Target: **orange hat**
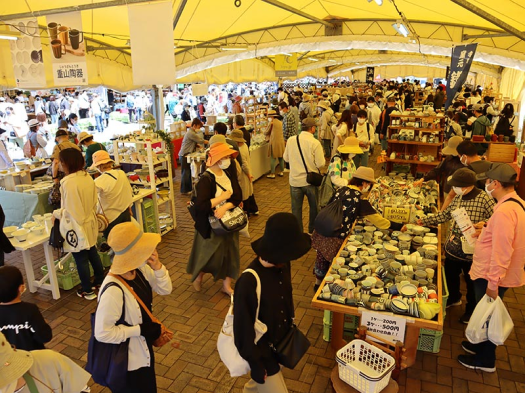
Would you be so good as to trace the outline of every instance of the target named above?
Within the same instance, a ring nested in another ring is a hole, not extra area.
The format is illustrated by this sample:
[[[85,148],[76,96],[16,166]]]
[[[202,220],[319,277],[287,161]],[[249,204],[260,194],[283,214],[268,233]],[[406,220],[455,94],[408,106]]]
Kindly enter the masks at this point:
[[[210,167],[214,165],[223,158],[230,156],[234,158],[238,156],[238,152],[230,148],[229,144],[221,143],[214,143],[209,150],[208,154],[209,156],[206,162],[206,166]]]

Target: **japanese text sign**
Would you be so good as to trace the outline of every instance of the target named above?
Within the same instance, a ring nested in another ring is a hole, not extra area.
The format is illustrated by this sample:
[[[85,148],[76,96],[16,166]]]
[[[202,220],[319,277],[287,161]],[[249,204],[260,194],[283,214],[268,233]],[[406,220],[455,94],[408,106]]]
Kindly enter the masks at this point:
[[[451,104],[457,92],[459,91],[466,80],[476,51],[477,45],[475,42],[474,44],[460,45],[454,47],[452,52],[450,69],[447,80],[447,90],[446,88],[447,101],[445,105],[447,109]]]
[[[399,341],[403,343],[404,341],[406,326],[406,319],[389,315],[384,315],[380,313],[368,311],[364,311],[361,316],[361,326],[365,326],[368,331],[380,337],[393,342]]]

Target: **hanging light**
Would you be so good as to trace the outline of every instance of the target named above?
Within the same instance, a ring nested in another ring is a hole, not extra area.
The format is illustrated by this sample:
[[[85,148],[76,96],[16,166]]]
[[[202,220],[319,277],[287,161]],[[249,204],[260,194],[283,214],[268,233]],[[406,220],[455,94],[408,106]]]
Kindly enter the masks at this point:
[[[398,33],[406,37],[410,34],[408,29],[407,28],[402,22],[403,21],[399,20],[397,22],[392,24],[392,26],[396,31]]]
[[[246,50],[249,48],[246,46],[227,46],[219,48],[223,51],[241,51]]]
[[[315,62],[319,61],[319,59],[313,58],[309,58],[307,59]]]
[[[375,0],[376,4],[379,6],[381,6],[383,4],[383,0]],[[369,4],[370,3],[374,0],[368,0]]]
[[[0,39],[16,41],[21,35],[19,32],[3,31],[1,31],[0,34]]]

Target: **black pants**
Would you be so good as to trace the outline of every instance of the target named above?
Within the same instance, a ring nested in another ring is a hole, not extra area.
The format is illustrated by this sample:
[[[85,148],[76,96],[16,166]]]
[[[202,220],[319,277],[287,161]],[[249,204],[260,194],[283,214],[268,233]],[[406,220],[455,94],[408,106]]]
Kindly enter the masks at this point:
[[[87,109],[79,109],[79,114],[80,118],[84,119],[85,117],[86,119],[89,111],[89,109],[85,108]]]
[[[243,209],[246,213],[251,214],[255,213],[259,211],[258,206],[256,202],[253,193],[249,198],[243,201]]]
[[[152,346],[148,344],[149,353],[151,358],[151,362],[150,367],[143,367],[137,370],[132,371],[128,371],[126,388],[118,392],[113,391],[113,393],[156,393],[157,391],[155,372],[155,368],[154,353]]]
[[[131,221],[131,216],[129,208],[125,210],[115,219],[115,220],[111,222],[103,233],[105,238],[107,239],[111,230],[118,224]]]
[[[192,191],[192,181],[191,168],[191,164],[187,162],[187,160],[185,156],[181,156],[181,183],[180,192],[184,194],[184,193],[188,193]]]
[[[448,290],[449,290],[449,294],[448,303],[451,304],[460,300],[462,296],[460,289],[460,275],[463,273],[467,289],[466,298],[467,302],[465,311],[467,314],[471,314],[475,308],[476,302],[473,282],[469,274],[472,265],[471,261],[465,261],[455,258],[446,252],[445,267],[445,272]]]
[[[132,123],[134,121],[135,113],[135,109],[133,108],[128,108],[129,122],[130,123]]]

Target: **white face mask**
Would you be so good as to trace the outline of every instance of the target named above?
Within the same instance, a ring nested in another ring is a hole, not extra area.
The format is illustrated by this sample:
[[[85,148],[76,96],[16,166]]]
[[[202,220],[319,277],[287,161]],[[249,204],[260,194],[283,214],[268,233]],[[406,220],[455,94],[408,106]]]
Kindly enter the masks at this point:
[[[489,185],[493,184],[494,181],[491,182],[485,185],[485,190],[488,195],[492,198],[494,198],[492,194],[495,189],[490,190],[488,189]]]
[[[358,118],[358,123],[360,124],[364,124],[364,123],[366,119],[362,118]]]
[[[463,156],[460,157],[460,161],[464,166],[468,166],[469,164],[468,165],[466,157],[465,155],[465,160],[463,160]]]
[[[453,186],[453,189],[456,195],[460,195],[461,196],[465,194],[465,190],[461,187],[457,187]]]
[[[231,164],[231,160],[228,158],[226,159],[222,159],[219,163],[219,167],[224,170],[228,168],[229,168],[230,164]]]
[[[359,105],[360,109],[365,109],[365,106],[363,105]]]
[[[367,104],[369,108],[371,108],[375,105],[373,103],[369,103]]]
[[[364,186],[361,191],[364,193],[368,192],[370,190],[371,186],[369,183],[366,187]]]

